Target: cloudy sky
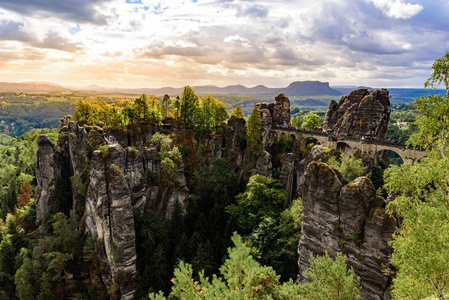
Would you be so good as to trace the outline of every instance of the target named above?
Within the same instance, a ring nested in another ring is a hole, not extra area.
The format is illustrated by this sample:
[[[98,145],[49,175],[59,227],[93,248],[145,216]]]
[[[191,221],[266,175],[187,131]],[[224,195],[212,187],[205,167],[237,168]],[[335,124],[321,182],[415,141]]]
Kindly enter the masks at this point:
[[[262,84],[272,87],[281,87],[298,80],[315,80],[326,81],[333,85],[367,85],[375,87],[421,87],[429,76],[431,63],[449,50],[449,0],[175,0],[0,0],[0,81],[16,82],[33,81],[47,81],[70,86],[87,86],[91,84],[113,87],[152,87],[214,84],[220,86],[239,84],[250,86]]]

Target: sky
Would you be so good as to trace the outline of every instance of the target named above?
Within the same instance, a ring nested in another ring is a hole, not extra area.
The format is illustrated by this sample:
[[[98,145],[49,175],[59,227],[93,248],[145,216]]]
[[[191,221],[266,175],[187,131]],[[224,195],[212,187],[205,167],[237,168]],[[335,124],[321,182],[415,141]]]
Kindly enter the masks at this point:
[[[449,50],[449,0],[184,0],[0,0],[0,81],[12,82],[45,81],[67,86],[83,87],[95,84],[107,87],[135,88],[179,87],[187,85],[223,85],[240,84],[250,87],[261,84],[271,87],[283,87],[294,81],[313,80],[328,82],[333,86],[341,85],[381,87],[421,87],[431,74],[431,64]]]

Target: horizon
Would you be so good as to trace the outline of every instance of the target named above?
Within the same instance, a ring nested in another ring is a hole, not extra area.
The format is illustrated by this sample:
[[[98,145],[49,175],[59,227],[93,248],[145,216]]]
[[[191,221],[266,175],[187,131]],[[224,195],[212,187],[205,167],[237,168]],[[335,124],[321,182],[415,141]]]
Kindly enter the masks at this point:
[[[206,87],[208,86],[220,88],[226,88],[232,86],[242,86],[246,88],[254,88],[260,86],[262,86],[273,89],[281,89],[285,88],[290,85],[280,86],[269,86],[261,84],[249,86],[243,85],[238,83],[226,85],[217,85],[213,84],[199,85],[192,85],[188,84],[181,86],[172,86],[144,87],[114,87],[104,86],[93,83],[87,86],[76,86],[62,85],[54,82],[42,81],[21,81],[23,82],[0,81],[0,84],[4,83],[11,84],[34,84],[51,85],[55,85],[62,88],[66,88],[76,92],[76,90],[81,91],[93,87],[93,86],[101,88],[110,90],[115,89],[125,90],[127,89],[131,90],[138,89],[162,89],[167,88],[178,89],[182,89],[187,85],[193,88],[198,87]],[[349,84],[333,85],[328,82],[324,82],[316,80],[306,80],[313,82],[329,83],[329,88],[339,89],[343,89],[352,88],[357,89],[362,88],[366,88],[374,90],[378,90],[383,88],[390,89],[407,89],[430,90],[445,90],[440,86],[435,89],[426,89],[423,87],[416,87],[410,86],[406,87],[396,86],[384,86],[380,87],[365,85],[353,85]],[[290,83],[298,82],[302,81],[295,81]]]
[[[361,86],[395,88],[423,88],[424,83],[430,76],[432,63],[449,49],[449,2],[445,0],[336,0],[298,1],[279,0],[275,2],[266,0],[255,2],[240,0],[194,0],[188,1],[166,0],[74,0],[37,2],[33,0],[16,1],[0,0],[0,81],[13,83],[34,82],[49,82],[65,87],[81,88],[96,85],[107,88],[152,88],[214,85],[222,88],[230,85],[284,87],[294,81],[314,81],[329,82],[330,86]]]

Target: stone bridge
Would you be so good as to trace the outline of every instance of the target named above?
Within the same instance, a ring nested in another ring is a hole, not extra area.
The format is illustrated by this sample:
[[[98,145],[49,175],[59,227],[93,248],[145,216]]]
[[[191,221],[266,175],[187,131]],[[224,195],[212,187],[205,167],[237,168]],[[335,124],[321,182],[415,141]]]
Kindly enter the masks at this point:
[[[359,138],[351,136],[342,136],[328,135],[327,133],[319,131],[310,131],[286,128],[273,128],[272,133],[278,138],[292,138],[300,141],[300,149],[304,151],[309,143],[319,144],[327,147],[333,150],[339,150],[343,152],[347,155],[351,155],[359,152],[373,155],[376,159],[383,151],[392,151],[396,153],[400,156],[404,163],[408,163],[412,164],[428,154],[424,151],[417,150],[406,147],[404,144],[376,141],[378,140],[363,140]]]

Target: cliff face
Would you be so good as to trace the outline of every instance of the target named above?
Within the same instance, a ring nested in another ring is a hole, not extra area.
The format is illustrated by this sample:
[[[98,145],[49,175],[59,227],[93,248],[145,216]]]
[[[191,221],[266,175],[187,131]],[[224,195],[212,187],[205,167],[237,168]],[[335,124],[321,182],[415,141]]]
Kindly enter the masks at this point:
[[[336,133],[344,133],[350,136],[358,135],[365,136],[370,136],[378,138],[385,138],[390,117],[391,108],[390,110],[389,92],[385,89],[373,91],[369,91],[366,89],[359,89],[352,92],[348,95],[342,97],[338,103],[332,100],[326,113],[324,124],[324,129]]]
[[[42,221],[49,210],[55,180],[59,176],[67,182],[71,182],[72,195],[72,207],[83,217],[86,229],[96,242],[99,257],[106,262],[109,270],[108,274],[102,274],[104,282],[109,286],[116,283],[116,278],[129,278],[126,285],[119,286],[121,296],[126,299],[133,297],[135,291],[136,261],[135,229],[134,214],[142,214],[145,209],[151,209],[168,217],[176,198],[185,209],[184,201],[189,193],[184,175],[184,165],[179,165],[170,185],[163,184],[161,178],[161,170],[159,154],[155,146],[149,145],[140,151],[132,147],[125,148],[118,143],[116,138],[111,136],[106,137],[102,129],[85,126],[81,126],[67,119],[67,126],[62,127],[58,148],[45,136],[39,136],[38,143],[36,174],[39,189],[36,198],[38,220]],[[100,150],[91,151],[95,144],[102,145]]]
[[[49,209],[50,199],[53,190],[56,177],[60,172],[60,166],[55,163],[58,159],[56,153],[55,146],[48,136],[44,135],[40,135],[37,140],[38,145],[36,169],[36,176],[38,192],[36,195],[37,217],[38,220],[42,220]]]
[[[320,162],[313,162],[308,165],[305,175],[303,197],[303,207],[302,234],[298,248],[299,258],[300,280],[306,280],[304,273],[309,267],[309,261],[310,255],[324,255],[326,250],[331,257],[342,251],[347,257],[347,264],[354,269],[355,273],[360,276],[362,288],[361,293],[362,299],[389,299],[387,290],[392,278],[387,274],[383,272],[389,265],[392,249],[388,244],[395,229],[395,221],[385,214],[385,200],[376,195],[375,188],[367,177],[361,177],[348,184],[341,174],[324,163]]]
[[[90,164],[90,181],[86,196],[85,223],[87,228],[99,247],[101,255],[107,260],[112,278],[119,276],[119,273],[126,274],[131,277],[135,277],[136,273],[136,259],[132,188],[124,175],[127,167],[126,158],[126,151],[118,144],[108,145],[108,153],[105,155],[99,151],[94,151]],[[131,298],[134,293],[134,286],[133,284],[122,287],[121,294],[123,298]]]

